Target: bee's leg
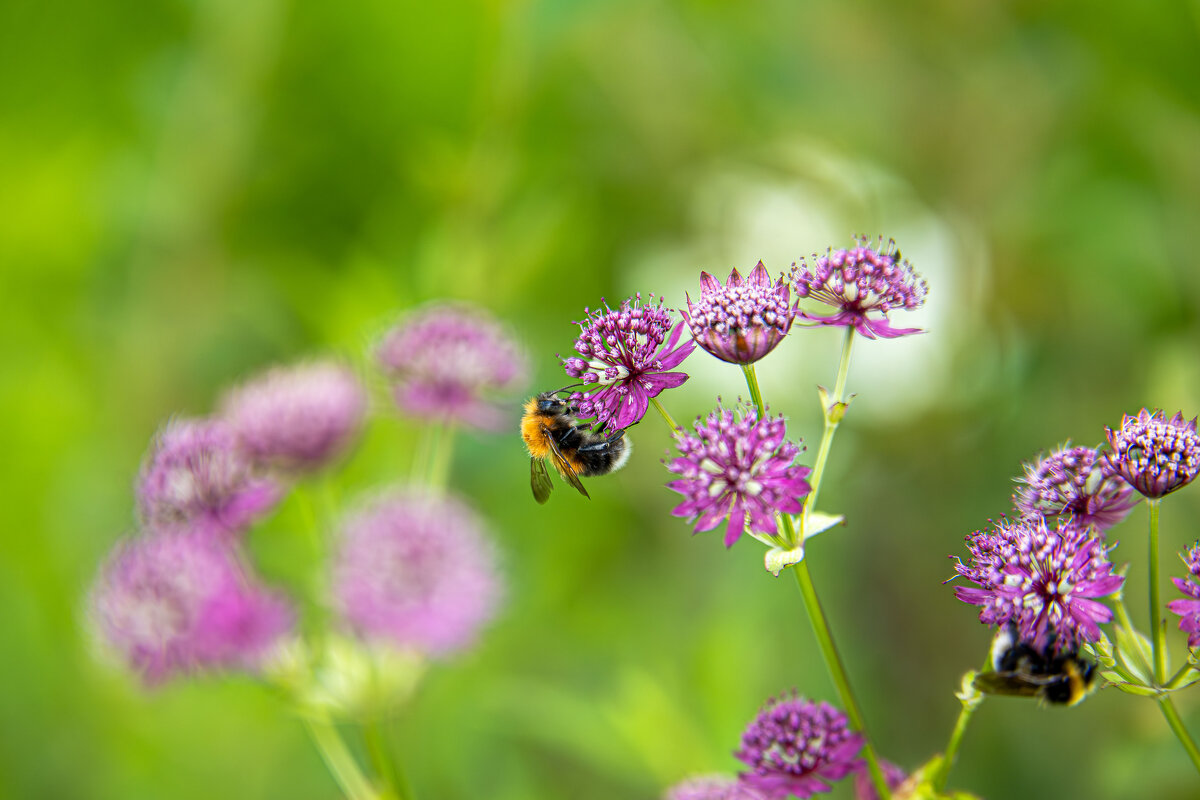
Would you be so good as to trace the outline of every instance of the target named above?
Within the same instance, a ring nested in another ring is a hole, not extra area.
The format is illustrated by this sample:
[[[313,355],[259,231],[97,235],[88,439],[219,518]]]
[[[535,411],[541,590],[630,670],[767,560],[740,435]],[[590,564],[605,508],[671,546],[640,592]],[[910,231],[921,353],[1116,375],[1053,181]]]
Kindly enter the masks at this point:
[[[620,429],[608,436],[605,440],[609,443],[614,443],[618,441],[624,437],[625,433],[625,429]]]
[[[560,446],[572,447],[578,444],[582,437],[579,429],[575,427],[567,427],[555,438]]]

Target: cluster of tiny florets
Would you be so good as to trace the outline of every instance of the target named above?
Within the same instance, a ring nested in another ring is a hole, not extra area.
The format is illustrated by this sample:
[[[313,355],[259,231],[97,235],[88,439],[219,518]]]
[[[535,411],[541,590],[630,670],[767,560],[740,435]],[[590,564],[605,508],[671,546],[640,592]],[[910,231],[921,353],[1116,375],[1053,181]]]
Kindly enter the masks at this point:
[[[361,427],[367,407],[366,390],[350,368],[336,361],[328,360],[270,369],[229,392],[223,400],[221,415],[236,435],[242,447],[253,460],[267,467],[306,472],[323,467],[345,450]]]
[[[644,303],[639,293],[634,299],[627,299],[616,309],[605,307],[595,311],[585,309],[586,319],[577,323],[582,329],[573,346],[579,357],[565,358],[563,365],[567,375],[595,388],[571,394],[580,418],[592,419],[610,430],[626,428],[642,419],[647,412],[650,400],[665,390],[681,385],[689,378],[685,372],[672,371],[694,350],[695,342],[679,343],[684,322],[673,322],[671,310],[658,303]]]
[[[889,312],[900,309],[916,310],[924,303],[927,292],[927,284],[906,260],[902,260],[893,242],[871,246],[868,239],[862,237],[858,245],[849,249],[830,250],[824,255],[815,256],[812,268],[803,259],[793,268],[792,277],[798,298],[812,298],[838,310],[831,316],[800,315],[806,319],[823,325],[851,326],[868,338],[892,338],[920,331],[915,328],[892,328],[887,318]],[[871,318],[871,313],[879,313],[883,318]]]
[[[761,260],[745,279],[734,268],[724,286],[708,272],[701,273],[701,297],[694,303],[689,296],[687,311],[681,311],[697,344],[711,354],[724,361],[739,364],[751,364],[763,358],[789,333],[796,311],[790,306],[790,289],[781,278],[774,283]]]
[[[1161,497],[1190,483],[1200,472],[1200,435],[1197,431],[1197,420],[1185,421],[1181,412],[1168,419],[1164,411],[1143,409],[1136,417],[1125,414],[1118,429],[1105,428],[1110,450],[1107,457],[1113,469],[1142,494],[1150,498]]]
[[[959,561],[954,570],[977,587],[956,586],[955,593],[959,600],[981,607],[980,622],[991,625],[1017,624],[1021,641],[1030,641],[1040,649],[1051,647],[1060,652],[1075,648],[1080,642],[1097,640],[1100,632],[1098,625],[1112,620],[1112,610],[1097,600],[1118,590],[1124,577],[1114,574],[1107,558],[1108,549],[1090,527],[1067,519],[1052,530],[1041,516],[994,523],[991,530],[976,532],[965,539],[972,558],[968,565]]]
[[[1087,447],[1064,447],[1025,466],[1025,475],[1017,479],[1018,488],[1013,497],[1016,508],[1022,516],[1069,517],[1085,525],[1091,525],[1101,531],[1108,530],[1125,518],[1138,501],[1132,488],[1095,449]]]
[[[333,592],[339,614],[351,631],[366,639],[440,656],[460,649],[471,643],[480,627],[495,613],[501,586],[493,547],[481,520],[464,503],[449,497],[432,496],[416,491],[400,491],[378,498],[350,515],[341,525],[339,548],[333,566]]]
[[[259,474],[231,428],[225,422],[205,419],[177,419],[168,423],[157,435],[144,461],[136,487],[137,501],[143,521],[149,526],[192,524],[220,534],[239,534],[257,517],[271,509],[280,498],[283,489],[273,479]]]
[[[685,500],[671,511],[674,516],[695,519],[695,532],[708,531],[728,519],[725,544],[730,547],[741,535],[748,520],[751,530],[766,535],[777,533],[776,513],[799,514],[802,510],[802,500],[812,489],[806,478],[811,468],[794,463],[802,447],[786,439],[786,422],[782,416],[759,419],[755,408],[748,404],[735,409],[719,407],[706,418],[695,421],[694,435],[681,431],[676,433],[675,442],[680,455],[668,463],[667,468],[680,478],[668,484],[668,488],[683,495]]]
[[[743,733],[741,745],[734,755],[750,768],[738,776],[743,784],[757,791],[767,800],[779,800],[790,797],[806,798],[816,793],[831,790],[830,784],[863,767],[863,762],[855,757],[865,742],[862,734],[851,730],[845,714],[825,703],[820,704],[792,694],[768,702]]]
[[[502,426],[506,419],[504,411],[492,402],[492,395],[521,385],[528,371],[527,359],[523,351],[498,322],[482,309],[461,304],[435,306],[407,317],[387,332],[376,350],[377,360],[391,381],[394,400],[401,411],[417,418],[460,423],[489,430]]]

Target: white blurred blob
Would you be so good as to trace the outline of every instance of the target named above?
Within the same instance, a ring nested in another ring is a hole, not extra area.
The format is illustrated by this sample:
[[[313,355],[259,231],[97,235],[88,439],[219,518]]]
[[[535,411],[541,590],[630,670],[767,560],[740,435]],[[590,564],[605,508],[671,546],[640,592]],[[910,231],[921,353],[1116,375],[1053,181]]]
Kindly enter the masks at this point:
[[[981,308],[988,277],[988,259],[983,241],[964,219],[939,215],[921,203],[906,182],[874,165],[851,161],[813,144],[799,144],[778,150],[755,165],[721,164],[697,178],[692,204],[692,233],[686,241],[660,242],[631,256],[623,282],[623,290],[665,292],[667,305],[685,307],[685,295],[698,296],[700,270],[708,271],[724,282],[734,266],[744,275],[761,259],[773,276],[790,271],[793,262],[828,248],[849,248],[857,234],[895,239],[903,255],[930,284],[926,304],[917,311],[894,311],[890,318],[895,327],[919,327],[928,332],[887,340],[869,340],[856,335],[847,391],[861,395],[853,407],[853,416],[885,422],[905,418],[935,405],[961,402],[993,382],[982,374],[999,369],[995,349],[982,342]],[[834,385],[844,328],[810,329],[796,325],[787,340],[756,366],[768,406],[788,414],[818,415],[815,385]],[[687,387],[688,404],[719,395],[728,402],[748,395],[737,369],[699,351],[684,364],[692,378]],[[952,375],[954,351],[963,342],[983,357],[976,359],[972,376]],[[698,410],[680,408],[677,413],[685,418]],[[773,161],[774,171],[762,165]]]

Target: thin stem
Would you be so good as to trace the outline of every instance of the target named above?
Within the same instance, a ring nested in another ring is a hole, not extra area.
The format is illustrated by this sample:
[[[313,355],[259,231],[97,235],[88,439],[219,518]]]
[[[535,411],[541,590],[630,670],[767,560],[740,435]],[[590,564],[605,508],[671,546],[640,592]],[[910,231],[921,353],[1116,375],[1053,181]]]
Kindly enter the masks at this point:
[[[751,397],[756,407],[759,420],[763,419],[766,415],[765,406],[762,396],[760,387],[756,375],[754,364],[743,364],[742,368]]]
[[[322,757],[339,786],[349,800],[378,800],[378,795],[372,788],[343,741],[335,726],[325,717],[315,717],[306,715],[304,719],[310,734]]]
[[[1159,498],[1148,498],[1149,514],[1149,573],[1150,589],[1151,639],[1154,667],[1154,677],[1156,684],[1162,685],[1166,677],[1166,647],[1165,632],[1160,607],[1158,542],[1159,534]]]
[[[824,475],[826,463],[831,449],[833,438],[840,421],[840,411],[835,417],[831,407],[843,402],[855,329],[848,325],[845,335],[834,392],[829,401],[830,407],[823,408],[824,428],[810,480],[811,490],[804,503],[803,510],[803,523],[801,527],[802,534],[807,533],[809,513],[814,509]]]
[[[1170,696],[1164,694],[1157,697],[1158,703],[1168,724],[1187,752],[1198,772],[1200,772],[1200,750],[1188,732]]]
[[[963,702],[961,709],[945,751],[942,765],[934,785],[935,789],[940,792],[944,789],[966,730],[975,710],[980,702]]]
[[[382,796],[399,800],[411,800],[415,796],[403,775],[388,743],[385,721],[380,719],[373,719],[364,723],[363,731],[365,744],[375,771],[383,787]]]
[[[677,433],[682,432],[682,429],[675,421],[656,397],[651,397],[650,401],[662,416],[671,429],[673,433]]]
[[[428,485],[439,490],[444,489],[448,481],[454,446],[455,430],[452,424],[448,422],[437,426],[428,469]]]
[[[864,738],[864,748],[871,777],[880,798],[890,800],[891,794],[872,742],[867,733],[863,717],[852,689],[842,660],[813,584],[805,559],[793,566],[794,575],[804,601],[804,605],[815,634],[825,662],[853,728],[861,732]],[[790,536],[794,539],[790,516],[783,514],[783,520]]]

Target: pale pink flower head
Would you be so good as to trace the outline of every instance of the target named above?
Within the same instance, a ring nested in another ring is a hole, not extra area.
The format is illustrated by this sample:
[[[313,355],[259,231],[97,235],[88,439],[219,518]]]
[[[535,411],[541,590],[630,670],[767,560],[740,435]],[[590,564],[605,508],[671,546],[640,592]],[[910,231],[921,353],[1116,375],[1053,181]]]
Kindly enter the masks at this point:
[[[1164,411],[1142,409],[1137,416],[1124,415],[1120,428],[1114,429],[1106,428],[1106,434],[1111,451],[1107,455],[1108,461],[1119,475],[1146,497],[1156,499],[1185,486],[1200,474],[1200,435],[1197,431],[1197,420],[1185,421],[1181,412],[1168,419]]]
[[[218,668],[256,669],[277,639],[291,628],[293,616],[287,601],[260,586],[231,550],[205,535],[187,530],[160,530],[120,543],[102,567],[90,595],[92,618],[103,640],[148,684],[158,683],[173,675]]]
[[[724,286],[708,272],[701,272],[701,296],[695,303],[688,297],[688,309],[679,311],[688,324],[694,340],[700,347],[721,360],[741,365],[752,364],[766,356],[788,334],[796,313],[790,304],[790,290],[781,277],[773,283],[761,260],[744,280],[735,268]]]
[[[618,309],[605,308],[594,311],[585,308],[586,319],[579,322],[581,333],[573,345],[579,356],[565,359],[563,363],[566,374],[593,388],[570,395],[581,418],[594,419],[608,430],[623,429],[641,420],[648,411],[650,400],[665,390],[682,385],[689,378],[685,372],[675,370],[696,347],[692,340],[679,344],[684,322],[673,323],[671,310],[659,304],[643,303],[640,293],[633,298],[626,299]]]
[[[703,775],[689,778],[669,788],[663,796],[663,800],[764,800],[764,796],[733,777],[722,775]]]
[[[402,412],[421,419],[459,423],[487,430],[496,430],[507,422],[506,412],[495,404],[494,396],[517,387],[525,381],[529,366],[524,351],[486,310],[465,304],[435,306],[413,313],[387,332],[376,350],[377,360],[391,381],[394,400]]]
[[[244,531],[253,521],[273,508],[283,494],[280,486],[270,478],[257,474],[255,466],[241,447],[231,428],[223,421],[207,419],[174,419],[160,430],[143,462],[135,489],[140,514],[148,527],[186,524],[193,529],[205,529],[217,536],[228,537]]]
[[[238,439],[243,449],[255,462],[287,471],[310,472],[327,465],[344,452],[361,429],[367,406],[367,395],[364,387],[349,366],[334,360],[324,360],[270,369],[229,392],[222,401],[222,415]]]
[[[362,638],[439,656],[462,650],[474,642],[481,627],[495,615],[502,591],[495,549],[481,519],[462,500],[405,489],[377,498],[350,515],[341,526],[341,537],[333,568],[333,592],[338,612],[349,629]]]
[[[812,268],[802,259],[793,269],[792,278],[798,297],[815,299],[835,309],[831,316],[817,316],[801,313],[800,318],[826,326],[851,326],[866,338],[893,338],[922,331],[916,328],[892,328],[888,318],[889,312],[902,309],[914,310],[924,304],[928,285],[906,260],[902,260],[894,241],[872,245],[866,237],[861,237],[857,246],[847,249],[829,250],[826,255],[815,256]]]

